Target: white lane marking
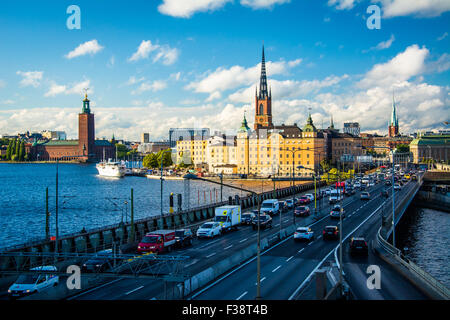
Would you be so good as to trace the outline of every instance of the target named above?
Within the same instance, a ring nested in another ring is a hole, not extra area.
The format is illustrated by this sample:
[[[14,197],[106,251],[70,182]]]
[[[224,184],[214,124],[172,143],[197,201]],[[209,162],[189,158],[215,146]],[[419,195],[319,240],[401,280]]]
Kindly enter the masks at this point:
[[[245,292],[239,296],[236,300],[239,300],[249,292],[247,291]]]
[[[279,223],[274,226],[279,226],[280,224]]]
[[[198,262],[196,261],[194,261],[184,266],[186,268]]]
[[[80,296],[84,295],[96,290],[104,287],[111,284],[115,283],[119,281],[124,280],[124,278],[120,278],[122,279],[116,279],[112,281],[93,288],[81,293],[67,298],[67,300],[71,300],[75,299]]]
[[[290,261],[294,256],[292,256],[286,260],[286,262]]]
[[[309,246],[314,242],[309,242],[308,245]]]
[[[234,245],[230,245],[226,247],[223,249],[225,250],[230,248]]]
[[[205,248],[205,247],[217,242],[223,239],[218,239],[214,241],[211,241],[208,243],[200,247],[197,248],[200,249]]]
[[[305,249],[303,248],[299,250],[298,253],[300,253]]]
[[[262,277],[264,278],[260,279],[260,282],[263,282],[266,278],[267,277]],[[257,282],[254,284],[257,285]]]
[[[143,286],[141,286],[137,288],[126,293],[124,294],[127,295],[128,295],[145,287]]]
[[[248,240],[248,238],[246,238],[239,241],[239,243],[240,243],[244,242]]]
[[[272,272],[274,272],[278,270],[280,267],[281,269],[281,265],[279,265],[279,266],[272,270]]]
[[[207,258],[211,257],[217,254],[215,252],[207,256],[205,257]]]
[[[323,236],[321,235],[320,235],[316,238],[319,239]]]

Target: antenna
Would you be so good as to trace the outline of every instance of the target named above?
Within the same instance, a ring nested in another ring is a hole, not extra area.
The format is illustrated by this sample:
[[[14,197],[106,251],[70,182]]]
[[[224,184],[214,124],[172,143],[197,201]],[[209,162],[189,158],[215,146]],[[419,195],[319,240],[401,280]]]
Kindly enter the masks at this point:
[[[89,89],[90,88],[84,88],[83,91],[85,92],[85,96],[87,99],[87,93]]]

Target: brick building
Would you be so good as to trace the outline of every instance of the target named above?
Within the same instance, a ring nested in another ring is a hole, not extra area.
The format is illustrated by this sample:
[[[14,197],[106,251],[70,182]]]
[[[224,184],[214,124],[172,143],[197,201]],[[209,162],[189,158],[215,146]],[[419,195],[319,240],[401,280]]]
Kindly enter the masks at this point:
[[[83,162],[90,161],[98,161],[104,158],[106,159],[115,157],[115,146],[107,140],[95,140],[95,124],[94,115],[90,109],[90,100],[88,99],[86,94],[83,103],[82,111],[79,115],[78,120],[78,140],[61,140],[39,141],[35,141],[29,149],[33,160],[43,160],[52,161],[63,158],[65,160],[78,160]]]

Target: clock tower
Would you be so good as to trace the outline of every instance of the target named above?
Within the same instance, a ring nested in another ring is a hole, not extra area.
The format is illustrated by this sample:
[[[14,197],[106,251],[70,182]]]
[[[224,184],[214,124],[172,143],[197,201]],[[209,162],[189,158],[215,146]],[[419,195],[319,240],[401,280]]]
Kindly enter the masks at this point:
[[[262,53],[261,74],[260,79],[259,94],[256,88],[255,97],[255,121],[254,126],[255,130],[261,128],[273,128],[272,117],[271,94],[271,90],[268,91],[267,86],[267,80],[265,64],[264,45],[262,49]]]

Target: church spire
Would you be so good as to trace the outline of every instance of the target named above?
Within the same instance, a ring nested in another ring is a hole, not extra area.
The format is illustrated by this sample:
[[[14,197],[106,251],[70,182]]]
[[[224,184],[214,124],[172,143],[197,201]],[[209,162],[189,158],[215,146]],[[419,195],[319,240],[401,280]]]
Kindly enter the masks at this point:
[[[263,44],[262,51],[262,58],[261,67],[260,84],[260,88],[259,99],[264,99],[268,97],[267,86],[267,78],[266,74],[265,61],[264,46]]]
[[[333,115],[331,115],[330,126],[331,129],[334,129],[334,126]]]
[[[398,126],[398,119],[396,110],[396,106],[394,97],[394,93],[393,91],[392,102],[392,107],[391,122],[391,126]]]
[[[90,112],[90,101],[87,96],[87,90],[89,89],[84,89],[85,91],[85,99],[83,101],[82,113],[86,113],[89,114]]]

